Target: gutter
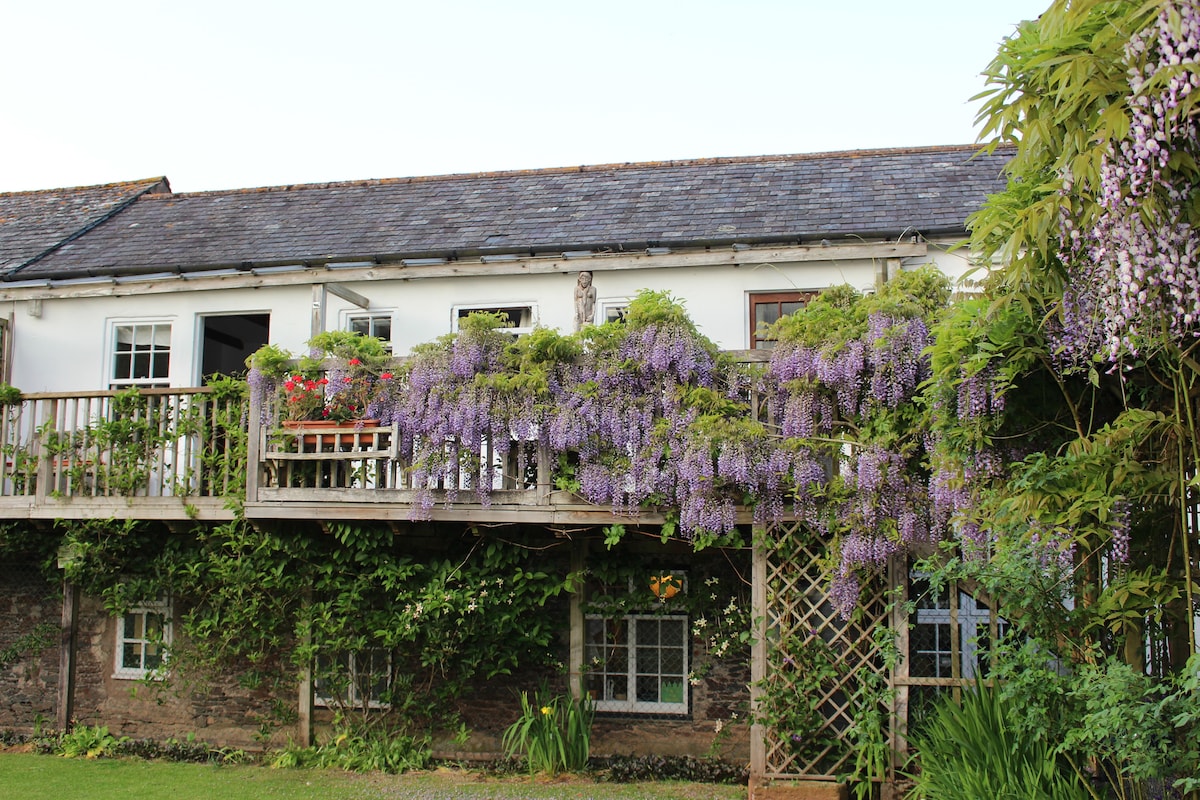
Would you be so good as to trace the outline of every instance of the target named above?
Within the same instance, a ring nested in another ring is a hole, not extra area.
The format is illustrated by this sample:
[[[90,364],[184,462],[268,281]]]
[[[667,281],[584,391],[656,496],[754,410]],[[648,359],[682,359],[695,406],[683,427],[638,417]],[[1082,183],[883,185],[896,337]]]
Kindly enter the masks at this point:
[[[91,278],[120,278],[126,276],[207,273],[251,272],[255,270],[297,267],[309,269],[334,268],[341,264],[369,265],[378,266],[435,260],[443,263],[502,260],[496,257],[584,259],[616,255],[659,254],[654,252],[674,248],[686,249],[769,246],[810,246],[829,243],[900,242],[909,236],[918,238],[966,236],[966,230],[959,225],[920,229],[910,226],[900,230],[867,231],[854,233],[818,232],[791,236],[756,236],[679,240],[644,240],[591,243],[543,245],[529,248],[499,247],[480,247],[463,250],[406,251],[365,255],[326,254],[283,258],[168,265],[157,263],[118,266],[113,265],[75,270],[38,271],[25,269],[50,251],[1,276],[2,281],[61,281]],[[61,247],[117,213],[118,209],[53,248]]]

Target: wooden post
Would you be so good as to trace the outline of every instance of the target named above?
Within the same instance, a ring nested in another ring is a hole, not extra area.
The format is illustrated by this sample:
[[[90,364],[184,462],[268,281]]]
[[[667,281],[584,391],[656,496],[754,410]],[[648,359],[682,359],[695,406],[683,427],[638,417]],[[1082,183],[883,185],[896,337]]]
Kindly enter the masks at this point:
[[[880,258],[875,260],[876,270],[875,281],[877,289],[881,289],[889,280],[901,271],[901,259],[897,258]]]
[[[315,336],[325,330],[325,323],[327,299],[327,290],[325,284],[312,284],[312,308],[311,315],[310,336]]]
[[[582,697],[585,653],[585,620],[582,608],[584,586],[580,583],[570,595],[569,613],[570,617],[569,667],[569,690],[574,698],[578,699]],[[575,575],[582,575],[586,562],[587,541],[581,538],[573,543],[571,555],[570,571]]]
[[[767,657],[767,581],[768,568],[765,538],[773,532],[769,526],[763,530],[757,531],[753,534],[752,557],[751,616],[755,628],[751,656],[751,720],[757,720],[762,692],[761,684],[766,677]],[[766,772],[766,727],[756,721],[751,726],[750,753],[750,787],[761,785]]]
[[[312,721],[314,702],[313,664],[311,660],[302,668],[299,684],[299,691],[297,717],[297,737],[304,747],[312,746]],[[303,636],[301,644],[306,647],[312,643],[311,628],[308,628]],[[311,605],[311,589],[306,589],[304,595],[303,602],[306,608]]]
[[[44,433],[53,433],[58,426],[58,402],[56,398],[46,401],[44,415],[40,423],[36,423],[37,417],[35,410],[35,431],[32,441],[31,454],[37,461],[37,472],[35,492],[35,504],[39,506],[45,506],[48,496],[52,496],[53,460],[46,452],[42,440]]]
[[[895,555],[888,561],[889,589],[896,592],[891,611],[891,624],[897,636],[897,646],[902,656],[893,667],[889,678],[893,690],[889,743],[892,755],[889,779],[894,782],[896,774],[906,764],[907,736],[907,724],[909,700],[908,672],[909,656],[909,623],[906,610],[908,598],[907,593],[907,558],[902,555]]]
[[[537,505],[550,505],[552,484],[551,483],[553,466],[551,462],[549,449],[544,443],[539,443],[537,451],[537,481],[535,495]]]
[[[77,624],[76,620],[79,595],[78,587],[64,578],[63,585],[63,602],[61,619],[60,638],[57,715],[57,727],[59,731],[66,731],[70,728],[74,714],[74,703]]]
[[[245,503],[257,502],[259,486],[265,455],[265,434],[262,419],[265,406],[256,404],[250,401],[249,406],[247,437]],[[264,397],[261,402],[268,405],[272,403],[272,399]]]

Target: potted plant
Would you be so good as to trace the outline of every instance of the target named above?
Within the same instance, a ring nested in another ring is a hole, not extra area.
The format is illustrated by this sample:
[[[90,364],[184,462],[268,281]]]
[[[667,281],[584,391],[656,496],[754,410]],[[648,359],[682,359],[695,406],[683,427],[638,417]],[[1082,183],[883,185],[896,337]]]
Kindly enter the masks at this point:
[[[308,343],[309,353],[302,361],[302,372],[307,365],[318,371],[324,368],[324,404],[317,418],[342,423],[363,421],[370,413],[369,408],[376,397],[392,381],[392,373],[386,369],[389,355],[381,339],[349,331],[325,331],[311,338]]]
[[[361,423],[369,416],[371,404],[381,405],[391,391],[393,375],[387,368],[389,356],[383,340],[356,332],[344,331],[326,331],[309,338],[307,354],[297,360],[289,351],[272,344],[264,345],[246,360],[250,370],[248,380],[257,401],[266,415],[269,398],[274,397],[278,405],[278,420],[286,427],[308,427],[305,422]]]

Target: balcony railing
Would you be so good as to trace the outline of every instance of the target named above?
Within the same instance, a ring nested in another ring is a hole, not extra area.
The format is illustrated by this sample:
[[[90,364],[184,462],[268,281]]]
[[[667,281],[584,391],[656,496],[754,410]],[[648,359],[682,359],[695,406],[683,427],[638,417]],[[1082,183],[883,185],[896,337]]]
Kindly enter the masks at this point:
[[[78,517],[99,515],[167,517],[219,515],[227,498],[243,495],[248,467],[245,446],[246,401],[237,397],[218,396],[208,388],[25,394],[19,404],[0,407],[0,509],[9,516]]]

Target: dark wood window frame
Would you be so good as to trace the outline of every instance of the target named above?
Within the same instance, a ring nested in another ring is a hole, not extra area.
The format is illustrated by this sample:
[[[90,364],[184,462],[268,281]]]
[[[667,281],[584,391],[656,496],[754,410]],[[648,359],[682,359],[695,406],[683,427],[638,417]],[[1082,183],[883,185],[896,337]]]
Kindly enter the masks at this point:
[[[749,349],[770,348],[774,342],[758,334],[758,327],[761,319],[763,324],[769,324],[802,308],[816,296],[817,291],[806,291],[770,292],[755,292],[749,294]]]

